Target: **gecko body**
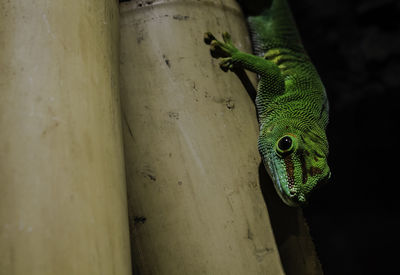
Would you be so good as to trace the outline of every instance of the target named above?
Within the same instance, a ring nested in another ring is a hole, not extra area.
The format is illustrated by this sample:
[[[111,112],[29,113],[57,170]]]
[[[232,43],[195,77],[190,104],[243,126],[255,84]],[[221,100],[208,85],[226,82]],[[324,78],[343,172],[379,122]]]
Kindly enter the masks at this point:
[[[253,46],[255,55],[239,51],[233,44],[230,35],[226,32],[222,34],[223,41],[219,41],[210,33],[205,33],[205,43],[210,45],[212,57],[221,59],[220,66],[223,71],[249,70],[259,75],[259,80],[255,102],[257,108],[260,130],[258,142],[258,147],[265,166],[281,199],[289,206],[296,206],[305,204],[309,195],[318,186],[330,177],[330,171],[327,161],[329,147],[325,131],[328,121],[328,111],[329,107],[325,89],[315,68],[303,47],[287,2],[283,0],[274,0],[269,8],[257,15],[248,17],[248,22],[253,42]]]

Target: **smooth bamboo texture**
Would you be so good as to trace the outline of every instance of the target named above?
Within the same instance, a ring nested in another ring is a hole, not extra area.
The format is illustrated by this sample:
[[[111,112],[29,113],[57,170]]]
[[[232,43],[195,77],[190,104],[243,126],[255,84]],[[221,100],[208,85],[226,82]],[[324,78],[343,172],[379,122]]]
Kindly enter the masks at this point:
[[[254,105],[234,73],[223,73],[210,55],[209,48],[203,42],[203,33],[208,30],[220,36],[222,31],[229,31],[240,49],[250,52],[250,42],[243,16],[235,0],[217,1],[203,1],[157,0],[123,2],[120,7],[121,19],[121,91],[123,114],[123,126],[130,214],[134,274],[212,274],[221,275],[284,274],[272,231],[266,206],[260,191],[258,169],[260,158],[257,148],[258,127]]]
[[[129,238],[121,129],[118,74],[118,1],[79,0],[71,1],[48,1],[0,0],[0,212],[0,275],[78,275],[105,274],[131,275]]]

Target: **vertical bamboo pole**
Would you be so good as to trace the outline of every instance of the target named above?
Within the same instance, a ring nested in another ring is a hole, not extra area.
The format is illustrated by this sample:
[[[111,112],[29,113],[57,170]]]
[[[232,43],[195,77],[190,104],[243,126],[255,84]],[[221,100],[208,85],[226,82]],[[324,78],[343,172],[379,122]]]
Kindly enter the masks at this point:
[[[257,146],[258,128],[254,106],[235,75],[223,73],[210,55],[209,49],[203,42],[203,32],[208,31],[217,32],[230,31],[237,47],[249,52],[250,44],[244,20],[239,8],[234,0],[211,1],[156,0],[152,1],[129,1],[121,4],[121,93],[123,109],[123,124],[128,186],[130,219],[132,230],[131,234],[134,268],[139,274],[247,274],[283,274],[278,252],[272,232],[268,214],[259,186],[258,166],[260,162]]]
[[[73,1],[48,1],[0,0],[0,210],[0,275],[47,275],[130,274],[130,259],[121,129],[119,105],[118,76],[118,1],[79,0]]]

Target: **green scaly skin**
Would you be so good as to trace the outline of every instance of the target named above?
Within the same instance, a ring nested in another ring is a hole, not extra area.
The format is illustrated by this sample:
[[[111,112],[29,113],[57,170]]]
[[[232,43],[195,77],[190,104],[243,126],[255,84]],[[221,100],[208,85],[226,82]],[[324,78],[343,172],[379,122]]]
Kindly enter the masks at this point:
[[[281,199],[289,206],[296,206],[305,204],[310,193],[320,184],[326,181],[330,176],[330,170],[327,163],[328,149],[328,143],[325,131],[328,121],[328,103],[324,87],[315,68],[311,62],[303,47],[287,3],[283,0],[274,0],[271,7],[257,16],[250,16],[248,20],[254,44],[255,52],[261,56],[244,53],[240,51],[234,46],[229,33],[223,33],[223,42],[219,41],[210,33],[205,33],[205,43],[211,45],[211,53],[214,58],[221,58],[220,66],[223,71],[232,71],[246,69],[259,75],[256,103],[260,127],[258,147],[265,166]]]

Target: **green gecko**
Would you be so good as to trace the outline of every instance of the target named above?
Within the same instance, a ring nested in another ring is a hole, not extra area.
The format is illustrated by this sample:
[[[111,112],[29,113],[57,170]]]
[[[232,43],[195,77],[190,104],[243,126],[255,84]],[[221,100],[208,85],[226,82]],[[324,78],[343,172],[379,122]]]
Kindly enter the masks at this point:
[[[218,40],[209,32],[205,34],[204,42],[210,46],[211,55],[215,58],[221,58],[220,66],[225,72],[229,70],[236,71],[245,69],[258,74],[259,78],[256,100],[255,99],[260,128],[258,147],[265,166],[281,199],[289,206],[296,206],[305,204],[310,193],[320,184],[328,180],[330,176],[330,170],[327,163],[328,149],[328,143],[325,131],[328,121],[328,102],[324,87],[315,68],[303,47],[288,5],[285,0],[274,0],[271,6],[259,15],[247,17],[254,44],[253,48],[258,56],[239,51],[233,44],[230,35],[226,32],[222,34],[223,42]]]

